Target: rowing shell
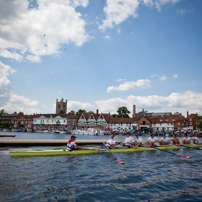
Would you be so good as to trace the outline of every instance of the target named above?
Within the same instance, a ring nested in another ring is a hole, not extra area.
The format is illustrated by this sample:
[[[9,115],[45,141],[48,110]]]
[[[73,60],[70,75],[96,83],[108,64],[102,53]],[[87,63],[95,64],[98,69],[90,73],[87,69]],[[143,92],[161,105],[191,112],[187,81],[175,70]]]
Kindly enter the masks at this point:
[[[64,149],[62,150],[46,150],[32,151],[14,152],[10,152],[10,155],[13,157],[23,157],[42,156],[59,156],[66,155],[70,156],[85,155],[95,154],[102,153],[109,153],[109,151],[107,150],[100,150],[96,149],[88,150],[75,150],[71,151]],[[155,150],[155,148],[144,147],[141,147],[137,148],[119,149],[112,149],[110,150],[114,153],[135,152],[138,152]],[[188,147],[193,148],[198,148],[202,147],[202,145],[186,145],[186,147],[182,146],[162,146],[156,147],[162,150],[177,149],[184,148],[182,149],[187,149]]]

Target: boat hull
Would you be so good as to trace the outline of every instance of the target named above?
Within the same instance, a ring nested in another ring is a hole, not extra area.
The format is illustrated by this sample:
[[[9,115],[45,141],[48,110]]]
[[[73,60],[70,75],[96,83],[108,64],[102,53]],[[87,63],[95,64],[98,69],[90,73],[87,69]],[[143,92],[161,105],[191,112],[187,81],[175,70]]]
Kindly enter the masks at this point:
[[[61,156],[66,155],[70,156],[85,155],[95,154],[102,153],[109,153],[109,151],[107,150],[102,150],[96,149],[90,150],[78,150],[70,151],[65,149],[63,150],[49,150],[35,151],[17,152],[10,152],[10,155],[13,157],[25,157],[44,156]],[[155,150],[155,148],[141,147],[137,148],[121,149],[112,149],[110,150],[114,153],[135,152],[139,152]],[[161,146],[157,148],[162,150],[177,149],[182,149],[180,148],[187,149],[188,147],[191,148],[198,148],[202,147],[202,145],[191,145],[187,146]]]
[[[100,134],[96,132],[80,131],[72,131],[71,134],[74,135],[86,135],[93,136],[97,136]]]

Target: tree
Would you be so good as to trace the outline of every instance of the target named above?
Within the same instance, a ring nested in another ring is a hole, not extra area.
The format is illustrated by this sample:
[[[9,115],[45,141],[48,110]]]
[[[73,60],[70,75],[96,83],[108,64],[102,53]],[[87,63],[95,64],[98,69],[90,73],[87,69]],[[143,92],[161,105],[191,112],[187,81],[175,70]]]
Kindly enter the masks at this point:
[[[71,115],[75,115],[75,111],[73,110],[72,110],[67,114]]]
[[[198,122],[197,127],[200,128],[198,129],[202,131],[202,116],[198,116],[196,119],[199,123]]]
[[[3,108],[0,112],[0,118],[3,114],[7,114],[6,113]]]
[[[200,121],[198,125],[197,123],[197,126],[201,132],[202,130],[202,121]]]
[[[92,111],[90,111],[87,113],[94,114],[94,112]]]
[[[119,118],[118,115],[119,114],[112,114],[113,118]]]
[[[120,107],[119,107],[117,111],[119,119],[120,118],[129,118],[129,114],[132,113],[124,106]]]
[[[60,110],[59,114],[64,114],[66,113],[62,110]]]
[[[80,109],[76,112],[76,115],[79,115],[81,111],[81,113],[86,113],[86,110]]]

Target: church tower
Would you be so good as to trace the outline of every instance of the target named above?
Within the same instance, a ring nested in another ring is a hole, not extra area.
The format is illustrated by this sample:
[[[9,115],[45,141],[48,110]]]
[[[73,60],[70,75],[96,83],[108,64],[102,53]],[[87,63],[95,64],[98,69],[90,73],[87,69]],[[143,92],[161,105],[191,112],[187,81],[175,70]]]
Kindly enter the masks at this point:
[[[56,114],[66,114],[67,112],[67,98],[65,103],[63,100],[63,97],[59,103],[57,98],[56,101]]]

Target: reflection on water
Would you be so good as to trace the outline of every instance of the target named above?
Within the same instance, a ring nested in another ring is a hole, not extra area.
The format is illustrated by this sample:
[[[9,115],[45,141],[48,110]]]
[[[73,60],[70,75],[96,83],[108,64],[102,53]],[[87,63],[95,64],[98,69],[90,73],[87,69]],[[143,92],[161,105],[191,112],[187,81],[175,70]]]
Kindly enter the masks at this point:
[[[106,154],[89,155],[72,157],[65,156],[53,157],[11,158],[7,153],[12,150],[26,150],[30,148],[4,148],[0,153],[0,192],[1,194],[0,201],[82,201],[97,201],[151,201],[201,201],[202,197],[202,151],[191,149],[181,149],[178,151],[172,150],[172,152],[191,156],[191,158],[187,159],[164,152],[156,151],[133,153],[116,153],[117,158],[125,162],[125,166],[116,162],[110,153]],[[40,149],[47,149],[55,147],[40,147]],[[39,149],[37,146],[35,149]]]

